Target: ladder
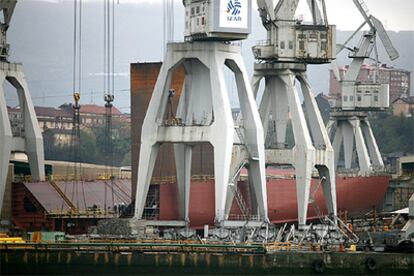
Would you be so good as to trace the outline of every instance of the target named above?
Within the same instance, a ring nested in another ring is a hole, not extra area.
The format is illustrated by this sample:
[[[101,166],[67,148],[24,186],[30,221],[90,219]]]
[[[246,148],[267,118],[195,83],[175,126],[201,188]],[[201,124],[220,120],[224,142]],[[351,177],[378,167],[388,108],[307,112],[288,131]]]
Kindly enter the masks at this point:
[[[238,188],[237,179],[243,167],[246,165],[247,161],[243,159],[243,161],[239,166],[231,181],[231,186],[238,206],[242,213],[243,218],[247,220],[250,212],[244,199],[239,189]]]
[[[367,5],[366,4],[364,0],[357,0],[358,2],[358,3],[364,12],[369,16],[370,14],[370,12]]]
[[[315,196],[324,179],[325,178],[321,178],[318,184],[310,194],[309,199],[309,203],[311,203],[315,211],[317,216],[322,223],[324,223],[323,216],[322,212],[319,206],[316,201]]]

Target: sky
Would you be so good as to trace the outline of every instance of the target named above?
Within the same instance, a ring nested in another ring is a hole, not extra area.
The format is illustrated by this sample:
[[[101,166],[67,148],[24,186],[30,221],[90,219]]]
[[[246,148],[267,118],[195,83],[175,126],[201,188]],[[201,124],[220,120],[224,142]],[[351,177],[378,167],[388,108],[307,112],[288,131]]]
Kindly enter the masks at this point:
[[[364,0],[372,13],[383,22],[387,29],[396,31],[409,30],[414,30],[414,21],[412,18],[412,14],[414,10],[414,0]],[[359,26],[362,21],[362,16],[356,14],[356,9],[352,0],[326,0],[328,18],[331,24],[335,24],[341,30],[354,30]],[[163,0],[115,0],[121,5],[131,5],[135,6],[144,5],[162,5]],[[74,1],[72,0],[25,0],[23,1],[42,2],[46,2],[59,4],[63,2]],[[173,0],[177,9],[182,6],[182,0]],[[91,2],[102,2],[102,0],[83,0],[84,3]],[[253,8],[256,9],[257,5],[255,0],[253,0]],[[301,4],[307,2],[302,0],[301,0]]]
[[[8,35],[11,46],[11,60],[24,63],[26,76],[35,105],[58,105],[65,102],[71,102],[72,89],[71,85],[73,9],[73,0],[19,0]],[[133,62],[145,62],[162,61],[163,57],[162,0],[114,0],[120,3],[116,5],[116,92],[115,105],[125,112],[129,112],[129,88],[130,84],[129,65]],[[91,103],[103,104],[102,89],[102,62],[103,56],[102,43],[103,39],[102,22],[103,0],[84,0],[84,40],[83,79],[84,91],[82,100]],[[414,30],[414,21],[411,13],[414,9],[414,0],[365,0],[372,14],[381,20],[388,30],[397,31]],[[329,23],[337,25],[337,30],[355,30],[364,20],[351,0],[326,0]],[[250,47],[266,36],[256,10],[255,0],[253,0],[254,5],[252,13],[253,17],[252,35],[243,44],[243,54],[248,72],[251,74],[254,60]],[[310,68],[310,78],[318,92],[327,92],[329,66]],[[182,40],[184,23],[182,1],[175,0],[175,25],[174,40]],[[308,14],[302,5],[307,2],[303,0],[299,13]],[[407,67],[413,68],[412,62]]]

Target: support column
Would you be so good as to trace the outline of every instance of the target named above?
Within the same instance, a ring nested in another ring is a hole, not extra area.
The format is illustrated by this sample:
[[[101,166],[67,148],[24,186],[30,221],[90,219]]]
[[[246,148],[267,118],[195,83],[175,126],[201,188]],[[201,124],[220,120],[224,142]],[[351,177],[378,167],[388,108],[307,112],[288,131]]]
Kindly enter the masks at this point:
[[[260,83],[263,78],[263,76],[259,74],[255,75],[254,75],[252,79],[252,85],[253,95],[256,100],[257,98],[258,91],[260,87]]]
[[[354,149],[354,129],[351,122],[344,122],[340,125],[342,126],[343,140],[344,150],[345,168],[347,169],[351,169],[352,164],[352,160]]]
[[[174,147],[176,166],[177,179],[178,191],[178,200],[180,216],[182,218],[188,223],[190,221],[189,216],[189,208],[190,192],[191,174],[192,152],[192,147],[188,145],[182,144],[176,144]]]
[[[295,76],[290,70],[287,73],[280,76],[281,79],[287,88],[289,104],[295,141],[295,145],[293,152],[295,163],[297,199],[298,205],[298,219],[299,227],[306,225],[306,220],[308,208],[310,189],[312,170],[314,166],[315,154],[315,150],[312,144],[305,118],[302,108],[298,93],[294,84],[295,80]]]
[[[160,122],[159,121],[163,119],[168,98],[168,91],[171,81],[171,73],[169,73],[169,67],[168,62],[173,62],[170,55],[167,53],[165,62],[161,68],[147,111],[142,127],[140,153],[139,160],[138,174],[136,186],[135,211],[135,217],[141,219],[142,217],[151,180],[153,171],[159,150],[160,145],[157,141],[157,134]]]
[[[358,156],[359,166],[361,173],[367,173],[371,172],[371,166],[367,148],[365,144],[359,120],[352,120],[352,124],[354,129],[356,147]]]
[[[336,215],[337,210],[336,201],[336,188],[335,165],[335,161],[334,152],[330,142],[329,137],[324,125],[318,106],[311,90],[310,84],[306,76],[303,72],[299,77],[299,79],[301,84],[308,121],[310,124],[311,134],[314,144],[318,150],[318,157],[316,162],[324,193],[324,196],[327,208],[330,215]]]
[[[232,152],[234,137],[234,125],[230,107],[230,103],[227,94],[227,90],[224,78],[223,68],[225,60],[215,56],[215,57],[210,58],[210,77],[212,92],[212,101],[215,114],[219,114],[220,120],[215,121],[213,125],[212,143],[214,148],[214,161],[215,183],[215,218],[216,222],[221,222],[225,220],[225,214],[227,194]]]
[[[289,106],[285,103],[288,103],[288,95],[289,91],[286,89],[287,87],[280,78],[276,77],[271,77],[269,86],[275,89],[271,89],[273,95],[272,101],[269,102],[273,108],[272,114],[274,115],[276,123],[276,137],[277,147],[285,148],[286,138],[286,133],[289,116]],[[279,88],[278,90],[275,88]]]
[[[264,139],[265,135],[255,100],[248,78],[246,69],[242,60],[241,56],[234,57],[235,64],[230,61],[229,60],[228,65],[235,74],[236,81],[240,102],[244,132],[245,143],[249,153],[249,169],[248,171],[252,181],[250,183],[255,195],[259,213],[266,222],[268,220],[267,192],[265,170],[265,160]]]
[[[159,144],[151,144],[141,143],[139,167],[138,170],[138,180],[137,178],[138,183],[136,191],[135,210],[135,217],[142,218],[150,183],[152,178],[152,175],[155,164],[159,150]]]
[[[35,111],[31,99],[26,81],[22,72],[13,72],[9,78],[10,83],[14,86],[17,92],[23,117],[25,138],[25,153],[27,154],[32,178],[33,181],[45,181],[45,175],[44,152],[43,138],[38,123]]]
[[[3,201],[4,195],[7,179],[9,164],[10,157],[12,146],[12,141],[13,137],[9,119],[3,87],[5,79],[5,75],[0,72],[0,142],[0,203],[0,212],[3,205]]]
[[[327,132],[330,138],[333,134],[333,131],[336,125],[337,128],[337,124],[335,120],[330,119],[326,127]]]
[[[366,120],[361,121],[361,127],[365,138],[369,153],[370,158],[372,162],[373,167],[380,170],[384,169],[384,165],[381,154],[380,152],[370,124],[368,120],[364,119]]]
[[[272,93],[268,85],[266,85],[265,88],[259,107],[259,112],[261,119],[263,127],[264,135],[265,142],[268,134],[269,120],[270,114],[272,110],[272,106],[271,104],[274,100],[273,101],[274,96],[274,92]],[[268,83],[268,80],[266,80],[266,83]]]
[[[332,145],[334,150],[335,160],[335,167],[337,167],[341,151],[343,139],[343,131],[342,127],[343,127],[341,122],[338,122],[337,124],[336,131],[334,136]]]

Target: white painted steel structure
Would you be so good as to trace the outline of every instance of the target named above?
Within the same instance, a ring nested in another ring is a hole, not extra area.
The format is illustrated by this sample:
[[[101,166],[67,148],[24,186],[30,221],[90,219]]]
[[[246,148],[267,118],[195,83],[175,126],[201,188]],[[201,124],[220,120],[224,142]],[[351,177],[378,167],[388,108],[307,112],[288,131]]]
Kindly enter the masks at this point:
[[[414,238],[414,193],[413,193],[409,200],[409,220],[405,225],[401,231],[401,238],[407,240],[413,240]]]
[[[12,152],[25,152],[28,157],[32,178],[32,180],[45,180],[44,163],[43,138],[37,120],[35,112],[24,75],[22,65],[8,62],[7,58],[9,46],[7,43],[6,35],[12,16],[17,1],[0,1],[0,10],[3,14],[4,21],[0,25],[1,30],[0,39],[0,47],[1,51],[0,60],[0,211],[1,211],[7,178],[10,156]],[[4,89],[4,85],[7,81],[16,89],[18,97],[20,109],[22,114],[22,126],[15,130],[12,129],[8,113]]]
[[[143,123],[136,195],[135,217],[141,219],[156,159],[161,143],[174,143],[174,148],[177,173],[179,212],[182,220],[189,224],[189,208],[191,176],[192,146],[198,143],[209,143],[213,146],[214,154],[215,196],[215,220],[218,225],[224,226],[228,216],[235,192],[237,193],[237,181],[242,167],[248,164],[249,181],[255,215],[263,222],[268,222],[265,170],[264,136],[260,118],[244,64],[240,47],[219,41],[224,39],[233,40],[240,28],[235,27],[233,34],[230,28],[223,29],[215,40],[215,33],[208,33],[209,41],[205,41],[205,37],[200,38],[199,33],[194,33],[193,42],[169,43],[164,61]],[[165,120],[167,104],[172,92],[170,89],[173,71],[179,66],[183,66],[185,71],[185,80],[176,115],[172,120]],[[235,123],[232,116],[230,101],[225,81],[224,68],[229,67],[235,77],[242,116]],[[185,1],[184,5],[197,4],[190,7],[197,13],[197,5],[204,4],[208,10],[222,13],[221,9],[209,9],[209,5],[215,5],[219,2],[205,1]],[[237,7],[241,9],[249,9],[243,14],[250,15],[250,5]],[[219,1],[224,9],[227,9],[227,1]],[[189,12],[186,21],[195,14]],[[211,17],[206,17],[204,22],[208,22]],[[251,19],[245,18],[249,24]]]
[[[354,0],[354,3],[365,19],[364,23],[351,36],[344,44],[337,46],[337,54],[347,47],[347,44],[362,28],[366,23],[370,28],[369,32],[364,32],[360,44],[354,48],[350,56],[352,61],[342,78],[339,72],[336,62],[333,62],[333,70],[340,84],[342,93],[341,98],[336,100],[336,106],[331,113],[330,120],[327,127],[328,132],[333,140],[333,145],[335,153],[335,159],[336,167],[341,161],[345,164],[345,169],[357,169],[361,175],[367,175],[374,171],[380,171],[384,169],[384,164],[377,144],[368,119],[368,112],[381,111],[389,107],[389,85],[380,83],[377,78],[366,82],[361,82],[357,80],[362,66],[365,60],[371,57],[372,52],[375,51],[375,60],[378,66],[377,37],[379,37],[391,60],[397,59],[399,55],[388,36],[381,22],[373,16],[369,14],[367,7],[363,0]],[[356,152],[358,162],[358,166],[352,161]],[[340,154],[343,147],[343,154]],[[339,159],[343,155],[343,160]]]
[[[266,45],[260,44],[253,47],[253,52],[259,61],[255,64],[253,80],[253,91],[257,97],[261,80],[265,79],[265,87],[259,109],[265,133],[276,138],[276,148],[266,148],[266,163],[273,164],[290,164],[295,167],[299,226],[303,228],[306,224],[312,174],[314,167],[318,170],[329,214],[335,217],[337,212],[334,158],[334,153],[306,74],[306,64],[311,63],[327,63],[331,61],[334,38],[334,27],[327,24],[324,1],[309,0],[308,3],[313,16],[313,25],[304,25],[295,19],[295,14],[300,0],[280,0],[277,4],[272,0],[258,0],[259,11],[263,24],[267,31],[267,38]],[[292,123],[295,143],[293,149],[286,149],[286,133],[289,115]],[[305,111],[302,107],[299,92],[296,88],[296,81],[300,84],[304,101]],[[268,128],[271,115],[274,122],[275,128],[269,132]]]

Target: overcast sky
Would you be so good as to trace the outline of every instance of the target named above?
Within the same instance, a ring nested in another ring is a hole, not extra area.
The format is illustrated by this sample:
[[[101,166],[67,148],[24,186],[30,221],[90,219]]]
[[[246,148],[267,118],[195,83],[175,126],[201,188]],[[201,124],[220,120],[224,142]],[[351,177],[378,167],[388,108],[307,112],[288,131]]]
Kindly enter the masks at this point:
[[[11,60],[23,63],[32,96],[36,105],[58,105],[64,102],[70,102],[72,91],[71,78],[73,23],[73,0],[19,0],[8,35],[11,46]],[[162,0],[114,0],[120,4],[116,6],[116,87],[118,91],[115,104],[125,112],[129,112],[129,65],[133,62],[146,62],[161,61],[163,57]],[[102,70],[103,50],[102,45],[103,35],[102,22],[103,0],[83,0],[84,4],[83,39],[83,96],[90,102],[102,104]],[[381,20],[388,30],[399,31],[414,30],[414,23],[412,19],[414,8],[414,0],[365,0],[372,14]],[[351,0],[326,0],[330,24],[335,24],[339,30],[354,30],[364,21]],[[264,39],[266,35],[256,11],[256,1],[253,0],[254,6],[252,13],[253,19],[252,33],[247,41],[243,41],[243,54],[249,74],[251,74],[254,60],[250,48],[259,40]],[[317,66],[309,70],[310,78],[316,93],[322,92],[327,93],[328,81],[328,66]],[[181,0],[175,0],[175,27],[174,40],[183,40],[184,12]],[[414,66],[409,61],[407,52],[412,51],[414,43],[411,39],[411,46],[404,40],[405,45],[410,47],[399,61],[407,61],[402,68],[410,69]],[[308,12],[304,8],[306,0],[302,0],[302,6],[298,13],[306,16]],[[346,38],[338,33],[338,43],[343,42]]]
[[[365,0],[365,1],[371,12],[385,24],[387,29],[396,31],[407,30],[414,30],[414,21],[412,17],[414,9],[414,0]],[[355,30],[360,25],[362,18],[358,13],[354,5],[352,0],[326,0],[328,15],[331,24],[336,24],[340,30]],[[116,0],[121,5],[146,5],[150,4],[155,5],[162,5],[163,0]],[[23,0],[25,1],[59,3],[74,0]],[[177,7],[181,7],[182,0],[174,0]],[[102,0],[83,0],[84,3],[89,2],[102,2]],[[256,1],[254,0],[253,1],[254,10],[257,8]],[[181,14],[180,10],[177,14]],[[301,2],[307,2],[303,0]]]

